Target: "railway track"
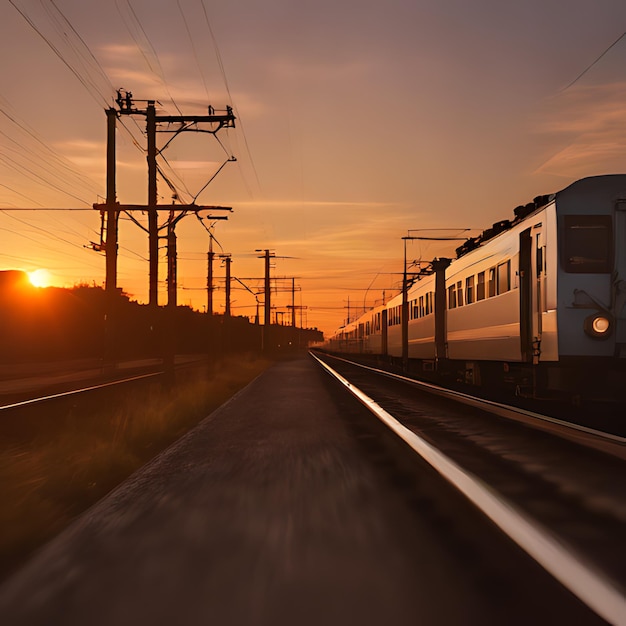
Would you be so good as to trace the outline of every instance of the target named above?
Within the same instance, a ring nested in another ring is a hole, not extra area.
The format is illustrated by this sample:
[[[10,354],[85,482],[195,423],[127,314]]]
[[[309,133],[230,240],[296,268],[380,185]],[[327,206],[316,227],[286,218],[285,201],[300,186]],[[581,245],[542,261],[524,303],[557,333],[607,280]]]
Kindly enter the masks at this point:
[[[166,373],[162,359],[144,359],[133,361],[124,361],[106,366],[95,360],[80,362],[75,365],[71,362],[64,365],[49,364],[47,368],[15,368],[15,372],[3,371],[0,381],[0,412],[23,407],[39,405],[51,401],[57,401],[148,380],[157,379]],[[179,355],[176,360],[175,366],[177,370],[188,367],[194,367],[206,363],[206,359],[202,357]]]
[[[594,612],[610,623],[626,624],[626,568],[622,558],[626,548],[623,530],[626,519],[626,501],[622,484],[626,455],[626,439],[544,416],[467,396],[325,355],[313,355],[323,367],[339,381],[412,451],[424,460],[546,571]]]

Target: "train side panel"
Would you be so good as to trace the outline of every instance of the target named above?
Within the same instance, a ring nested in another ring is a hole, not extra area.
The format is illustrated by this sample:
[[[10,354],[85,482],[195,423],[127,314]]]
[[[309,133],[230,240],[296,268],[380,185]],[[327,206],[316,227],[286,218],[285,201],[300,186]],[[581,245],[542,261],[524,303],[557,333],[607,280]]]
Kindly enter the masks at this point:
[[[447,307],[447,357],[452,360],[508,360],[517,361],[521,360],[519,321],[520,317],[519,300],[517,289],[517,258],[518,248],[516,234],[507,232],[451,264],[446,275]]]
[[[409,316],[408,323],[408,358],[415,359],[434,360],[436,356],[435,341],[435,326],[434,303],[435,279],[432,274],[421,278],[410,287],[407,294]]]

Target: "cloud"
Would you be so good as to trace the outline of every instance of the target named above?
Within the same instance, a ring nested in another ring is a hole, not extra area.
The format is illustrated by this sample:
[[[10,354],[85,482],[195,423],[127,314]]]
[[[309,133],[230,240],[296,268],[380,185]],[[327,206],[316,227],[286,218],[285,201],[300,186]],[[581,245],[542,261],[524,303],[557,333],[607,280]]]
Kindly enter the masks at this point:
[[[406,205],[396,203],[378,202],[350,201],[318,200],[307,201],[295,200],[258,200],[256,201],[247,201],[237,202],[237,206],[253,208],[281,208],[285,209],[306,208],[327,208],[332,209],[339,208],[355,208],[382,209],[401,208]]]
[[[537,124],[536,131],[550,154],[536,170],[534,174],[551,174],[570,177],[577,177],[623,170],[623,155],[626,150],[626,111],[623,105],[626,94],[626,82],[577,87],[559,96],[549,103],[549,107]]]
[[[290,57],[275,58],[269,65],[269,71],[282,81],[297,78],[299,82],[326,82],[342,81],[348,78],[352,80],[361,77],[366,77],[372,70],[372,62],[350,59],[340,62],[335,59],[324,62],[320,61],[315,57],[296,60]]]

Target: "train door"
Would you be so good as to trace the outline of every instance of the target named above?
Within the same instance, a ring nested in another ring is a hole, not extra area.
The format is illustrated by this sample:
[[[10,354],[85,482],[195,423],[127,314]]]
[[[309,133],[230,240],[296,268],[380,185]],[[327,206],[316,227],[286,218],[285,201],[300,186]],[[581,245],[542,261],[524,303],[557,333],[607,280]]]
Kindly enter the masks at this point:
[[[539,357],[542,331],[542,315],[546,308],[546,285],[545,266],[546,262],[545,235],[543,224],[539,223],[520,233],[519,273],[520,281],[520,343],[522,360],[528,362],[538,362]]]
[[[545,267],[546,263],[545,232],[542,223],[538,223],[532,227],[532,240],[531,253],[532,275],[532,302],[531,306],[532,316],[532,342],[533,362],[538,362],[541,353],[542,321],[543,314],[546,310],[546,284]]]
[[[532,318],[532,265],[531,261],[532,253],[532,240],[531,229],[529,228],[520,233],[519,250],[519,278],[520,300],[520,344],[522,361],[528,362],[532,362],[532,343],[533,339]]]
[[[614,237],[616,286],[615,284],[615,300],[613,304],[616,326],[616,355],[620,357],[626,357],[626,244],[626,200],[620,200],[616,203],[615,220],[615,232]]]

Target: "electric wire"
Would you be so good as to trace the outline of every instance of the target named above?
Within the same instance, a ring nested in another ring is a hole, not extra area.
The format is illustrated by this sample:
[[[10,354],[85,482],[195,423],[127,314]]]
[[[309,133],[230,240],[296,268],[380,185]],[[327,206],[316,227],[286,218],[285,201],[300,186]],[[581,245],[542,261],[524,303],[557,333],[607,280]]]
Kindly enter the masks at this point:
[[[2,213],[14,220],[33,229],[40,231],[47,235],[47,236],[52,237],[62,242],[80,249],[84,249],[84,246],[76,243],[64,238],[57,234],[39,226],[10,214],[7,211],[0,209],[0,213]]]
[[[72,66],[69,61],[65,58],[59,48],[53,44],[24,12],[12,2],[13,5],[27,22],[35,31],[48,45],[78,79],[79,81],[96,101],[99,100],[93,95],[95,90],[106,103],[106,99],[101,93],[92,79],[85,78],[80,74],[79,70]],[[113,91],[113,88],[108,79],[103,69],[82,38],[69,22],[63,13],[59,9],[52,1],[52,4],[59,13],[65,23],[79,40],[94,61],[102,76],[104,76]],[[27,172],[26,176],[32,180],[39,180],[44,182],[50,186],[86,204],[90,204],[87,201],[62,189],[58,186],[21,164],[17,165]],[[54,233],[30,224],[30,226],[43,232],[67,244],[78,247],[82,249],[85,247],[65,239]],[[19,123],[10,115],[6,111],[2,110],[3,114],[14,122],[19,127],[31,136],[46,148],[45,144],[23,125]],[[130,136],[133,143],[140,151],[145,152],[134,136],[131,130],[122,122],[122,126]],[[146,261],[145,257],[131,250],[123,249],[136,256],[141,260]],[[59,23],[54,14],[49,11],[47,12],[55,25]],[[68,39],[68,42],[76,54],[80,55],[78,48],[72,45]],[[25,221],[10,215],[8,216],[25,224],[29,224]],[[6,164],[16,169],[11,162]],[[134,119],[133,121],[137,127],[137,123]],[[52,150],[48,148],[49,151],[54,154]],[[20,173],[24,174],[24,170]]]
[[[55,164],[55,163],[47,159],[40,153],[22,144],[15,139],[4,132],[0,130],[0,134],[13,144],[12,148],[15,154],[14,161],[18,156],[31,163],[35,166],[43,170],[57,179],[63,181],[64,183],[71,184]]]
[[[208,186],[215,178],[221,171],[225,166],[228,163],[232,161],[232,159],[227,159],[217,170],[213,175],[207,182],[198,192],[194,197],[194,203],[200,195]]]
[[[62,48],[51,39],[24,10],[20,8],[14,0],[9,1],[31,27],[80,82],[93,99],[97,102],[101,100],[108,104],[109,99],[98,85],[98,80],[94,79],[94,72],[98,73],[98,78],[104,78],[107,84],[107,90],[114,91],[112,86],[104,70],[83,39],[55,2],[51,1],[49,7],[43,6],[58,35],[76,58],[68,59]],[[21,173],[32,180],[38,180],[88,205],[87,201],[72,193],[66,191],[20,163]],[[169,95],[169,92],[158,57],[129,0],[127,0],[128,7],[136,23],[143,33],[145,38],[153,52],[161,73],[160,77]],[[133,34],[128,22],[124,17],[116,0],[116,5],[126,26],[151,70],[155,73],[137,38]],[[182,9],[179,2],[179,7],[185,23],[208,96],[208,89],[202,73],[194,42]],[[127,132],[136,148],[145,153],[145,151],[130,128],[122,121],[121,126]],[[223,66],[212,31],[210,30],[218,55],[218,60],[229,96],[232,101]],[[174,193],[181,194],[159,167],[159,173]],[[196,196],[196,199],[225,165],[225,162]],[[175,171],[166,159],[162,157],[167,167],[179,178]],[[72,245],[77,245],[53,234],[56,238]],[[206,7],[201,4],[209,27]],[[171,98],[173,105],[180,111],[173,98]],[[192,194],[181,181],[188,195]],[[133,118],[133,124],[143,133]],[[225,146],[218,140],[222,148],[226,152]]]
[[[602,58],[626,36],[626,32],[624,32],[586,68],[572,81],[565,87],[561,91],[561,93],[567,90],[580,80],[583,76],[597,64]]]
[[[209,19],[208,14],[204,0],[199,0],[202,7],[206,25],[213,44],[216,57],[228,97],[230,107],[231,105],[237,114],[238,122],[244,142],[245,149],[255,177],[258,188],[261,189],[261,186],[257,170],[247,138],[247,135],[244,128],[244,124],[240,114],[233,102],[232,96],[220,50]],[[254,197],[248,185],[240,166],[240,171],[244,185],[250,196]]]
[[[35,23],[17,4],[14,0],[9,0],[12,6],[19,12],[29,25],[43,40],[55,54],[78,80],[84,87],[91,97],[101,106],[103,101],[106,108],[108,104],[108,99],[101,93],[96,85],[91,83],[83,77],[79,71],[68,61],[57,46],[39,29]],[[112,84],[110,89],[113,91]],[[43,5],[45,9],[45,2]]]
[[[210,97],[208,88],[204,74],[202,70],[198,55],[194,41],[190,30],[189,25],[180,2],[180,0],[176,0],[177,5],[185,27],[188,37],[190,41],[192,50],[204,87],[206,96],[207,96],[207,101],[210,101]]]
[[[107,82],[109,87],[113,90],[113,87],[104,69],[82,37],[67,18],[63,12],[53,0],[49,0],[51,5],[54,7],[62,19],[64,23],[78,39],[81,45],[83,50],[85,50],[94,63],[102,78]],[[76,47],[76,52],[80,57],[81,53],[78,47]],[[45,3],[43,5],[45,8]]]
[[[105,107],[108,108],[110,97],[105,96],[97,86],[96,81],[88,76],[85,78],[65,57],[57,46],[38,29],[34,21],[23,11],[16,5],[14,0],[10,0],[11,4],[15,7],[37,34],[43,39],[59,58],[72,72],[94,100],[98,101],[93,91],[105,102]],[[99,63],[85,42],[62,12],[59,11],[63,21],[68,25],[70,29],[76,36],[86,51],[89,57],[93,59],[99,72],[101,77],[105,80],[111,96],[115,91],[108,77]],[[126,124],[124,120],[120,120],[121,125],[130,137],[132,142],[139,151],[146,152]],[[61,27],[56,30],[62,38],[72,47],[72,43],[67,36],[65,29]],[[55,14],[48,9],[47,12],[55,28],[59,26],[59,22]],[[85,54],[78,51],[77,46],[72,48],[77,55],[84,58]],[[83,64],[83,69],[89,74],[89,64]],[[136,125],[140,132],[142,132],[138,126],[136,120],[132,119],[133,123]]]
[[[60,253],[66,255],[66,251],[57,248],[48,244],[47,240],[43,241],[41,239],[37,239],[28,235],[23,232],[15,232],[4,228],[14,236],[18,236],[34,243],[38,246],[37,251],[46,250],[53,253],[58,254]],[[86,263],[82,258],[81,260],[80,267],[89,266],[100,271],[101,267],[90,263]],[[33,259],[32,254],[29,259],[26,259],[19,257],[12,256],[12,258],[18,259],[23,263],[32,263]],[[82,249],[85,247],[69,242],[65,242]],[[50,258],[47,259],[47,264],[50,265]],[[53,233],[46,233],[49,235],[54,237]],[[39,229],[45,233],[47,232],[43,229]],[[75,270],[75,266],[71,268]],[[4,212],[1,209],[0,212]],[[3,253],[1,254],[8,256]]]
[[[21,131],[34,140],[43,150],[46,156],[47,162],[51,159],[57,163],[59,168],[69,173],[77,179],[88,188],[97,192],[101,191],[101,186],[78,170],[63,156],[55,151],[40,138],[25,122],[19,121],[16,114],[7,112],[6,108],[10,106],[6,99],[0,96],[3,106],[0,106],[0,113],[4,116]],[[35,150],[22,145],[22,149],[26,150],[32,154],[36,154]],[[4,131],[2,134],[14,141]]]
[[[58,173],[48,167],[46,160],[37,159],[37,155],[33,158],[22,153],[19,157],[44,171],[46,173],[52,176],[57,180],[60,178],[62,182],[66,182],[65,178],[58,176]],[[52,182],[42,174],[37,177],[46,182],[48,186],[61,190],[62,188]],[[16,164],[22,167],[26,167],[24,165],[16,161],[17,153],[10,161],[9,167],[14,167]],[[80,198],[74,194],[67,191],[63,190],[65,194],[80,200],[85,204],[89,205],[89,202]],[[14,139],[7,137],[11,142],[18,145]],[[0,131],[0,134],[6,137],[6,134]],[[5,153],[5,158],[10,158]]]
[[[0,183],[0,186],[5,188],[14,193],[28,200],[33,203],[38,205],[43,208],[44,205],[41,204],[35,200],[24,194],[3,183]]]
[[[125,0],[125,4],[127,5],[130,12],[131,19],[142,34],[154,57],[157,66],[156,70],[148,60],[144,53],[141,45],[133,33],[122,13],[118,1],[116,0],[116,6],[121,17],[127,29],[145,60],[151,72],[159,78],[173,105],[179,114],[182,115],[182,112],[174,99],[169,89],[159,57],[154,47],[132,5],[130,0]]]
[[[39,181],[43,182],[48,186],[53,188],[62,193],[80,201],[80,202],[88,205],[90,203],[74,194],[63,189],[54,183],[51,182],[24,165],[15,161],[9,157],[0,152],[0,159],[6,166],[23,174],[26,172],[27,177],[36,182]],[[29,173],[32,176],[28,176]]]

